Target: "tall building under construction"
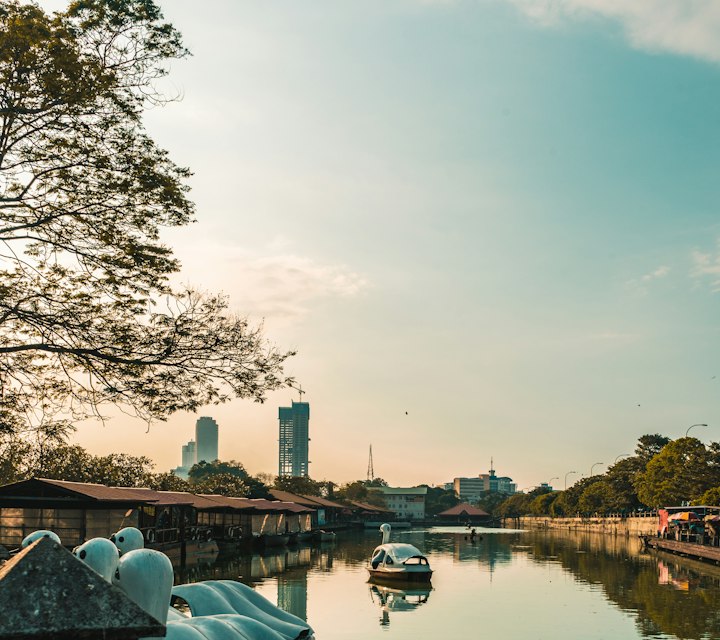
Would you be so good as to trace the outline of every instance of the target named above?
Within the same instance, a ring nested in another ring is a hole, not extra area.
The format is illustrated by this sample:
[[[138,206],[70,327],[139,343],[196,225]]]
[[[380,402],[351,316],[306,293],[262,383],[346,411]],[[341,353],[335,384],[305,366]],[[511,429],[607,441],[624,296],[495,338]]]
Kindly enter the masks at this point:
[[[279,407],[279,476],[309,477],[309,403],[292,401],[291,407]]]

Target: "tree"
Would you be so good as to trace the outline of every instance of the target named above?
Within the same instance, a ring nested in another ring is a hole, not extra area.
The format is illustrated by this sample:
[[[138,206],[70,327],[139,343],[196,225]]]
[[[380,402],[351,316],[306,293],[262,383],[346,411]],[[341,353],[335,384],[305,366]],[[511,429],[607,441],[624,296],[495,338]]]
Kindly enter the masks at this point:
[[[606,512],[629,512],[641,506],[635,487],[635,481],[639,473],[643,472],[646,462],[642,456],[621,459],[609,468],[603,478],[606,483],[605,506]]]
[[[716,486],[711,488],[704,492],[702,496],[697,499],[693,501],[693,505],[720,505],[720,486]]]
[[[635,451],[636,455],[638,456],[646,463],[661,451],[665,446],[671,442],[670,438],[657,434],[645,434],[639,438]]]
[[[190,171],[174,164],[144,131],[141,117],[146,106],[167,101],[155,89],[155,81],[166,74],[168,61],[186,56],[179,33],[164,20],[153,0],[76,0],[66,11],[48,15],[37,5],[0,0],[0,246],[0,432],[15,433],[32,428],[69,428],[69,420],[101,415],[104,406],[115,404],[146,420],[164,419],[171,413],[239,397],[262,401],[267,391],[283,386],[282,367],[290,352],[279,352],[264,341],[262,329],[229,312],[227,298],[170,286],[169,277],[180,265],[160,239],[161,229],[190,223],[194,213],[186,182]]]
[[[425,511],[428,516],[432,516],[442,512],[460,503],[453,490],[447,490],[442,487],[432,487],[428,485],[420,485],[427,487],[427,492],[425,500]]]
[[[193,465],[188,471],[188,479],[190,483],[198,483],[213,475],[224,474],[234,475],[242,479],[248,478],[248,474],[244,467],[241,463],[234,460],[226,461],[217,460],[209,462],[203,460]]]
[[[487,491],[482,493],[480,497],[477,501],[477,506],[489,513],[493,515],[497,513],[499,508],[508,498],[507,494]]]
[[[552,507],[560,492],[548,492],[536,496],[529,505],[530,511],[533,515],[553,515]]]
[[[639,499],[648,506],[677,505],[684,501],[697,499],[706,491],[720,484],[720,461],[715,447],[708,448],[695,437],[683,437],[669,443],[654,457],[648,462],[645,471],[637,476],[636,486]]]
[[[586,489],[593,484],[601,480],[602,476],[597,475],[590,477],[581,479],[564,491],[562,491],[553,504],[553,512],[559,516],[575,516],[581,509],[579,502],[580,498]]]
[[[514,517],[526,515],[530,513],[530,506],[535,497],[530,494],[521,493],[517,493],[505,499],[497,508],[495,514],[506,517]]]
[[[335,498],[342,501],[357,501],[376,506],[385,507],[386,503],[383,493],[379,491],[368,489],[367,485],[367,481],[362,480],[358,480],[353,482],[347,483],[339,487],[335,492]]]
[[[274,483],[274,488],[299,495],[320,496],[324,487],[322,483],[314,480],[308,477],[292,476],[277,476]]]
[[[219,473],[204,477],[201,481],[191,485],[191,492],[198,494],[215,494],[236,497],[249,497],[249,487],[244,479],[234,474],[228,473]]]
[[[171,471],[172,472],[166,472],[154,474],[150,477],[148,484],[149,488],[160,491],[172,491],[191,492],[191,487],[189,482],[181,478]]]

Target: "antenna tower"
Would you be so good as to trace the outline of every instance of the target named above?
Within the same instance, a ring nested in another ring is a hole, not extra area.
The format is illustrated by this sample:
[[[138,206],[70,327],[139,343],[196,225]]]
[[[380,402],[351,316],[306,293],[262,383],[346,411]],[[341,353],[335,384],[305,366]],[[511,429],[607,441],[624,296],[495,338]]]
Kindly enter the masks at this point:
[[[370,445],[369,450],[369,457],[367,473],[367,480],[371,482],[374,478],[373,458],[372,453],[372,445]]]

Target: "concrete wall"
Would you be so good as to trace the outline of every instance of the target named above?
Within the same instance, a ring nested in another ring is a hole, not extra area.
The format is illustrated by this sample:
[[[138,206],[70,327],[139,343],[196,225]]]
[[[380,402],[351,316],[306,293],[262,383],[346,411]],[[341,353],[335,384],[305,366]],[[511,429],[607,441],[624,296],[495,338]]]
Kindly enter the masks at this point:
[[[655,536],[657,531],[657,517],[629,517],[625,518],[615,517],[591,517],[583,518],[579,517],[569,518],[529,517],[518,518],[517,526],[511,521],[507,520],[505,526],[516,526],[526,529],[560,529],[565,530],[594,532],[627,536],[650,535]]]

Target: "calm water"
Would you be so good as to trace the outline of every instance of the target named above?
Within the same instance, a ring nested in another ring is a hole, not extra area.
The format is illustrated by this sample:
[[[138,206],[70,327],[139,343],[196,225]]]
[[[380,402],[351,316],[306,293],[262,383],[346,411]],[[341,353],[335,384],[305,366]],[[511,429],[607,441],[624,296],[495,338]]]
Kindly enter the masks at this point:
[[[240,579],[285,609],[307,620],[315,628],[317,640],[384,639],[390,640],[445,639],[488,637],[550,639],[720,638],[720,568],[657,553],[641,553],[638,541],[595,535],[479,530],[483,539],[473,543],[466,539],[466,530],[458,527],[393,532],[393,541],[413,543],[428,555],[434,572],[431,589],[406,591],[369,584],[365,567],[368,556],[380,539],[377,531],[339,534],[336,543],[219,561],[211,566],[194,566],[178,576],[178,581],[187,582],[216,578]]]

